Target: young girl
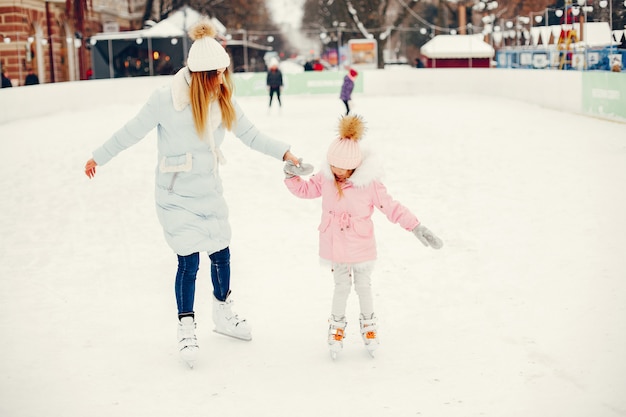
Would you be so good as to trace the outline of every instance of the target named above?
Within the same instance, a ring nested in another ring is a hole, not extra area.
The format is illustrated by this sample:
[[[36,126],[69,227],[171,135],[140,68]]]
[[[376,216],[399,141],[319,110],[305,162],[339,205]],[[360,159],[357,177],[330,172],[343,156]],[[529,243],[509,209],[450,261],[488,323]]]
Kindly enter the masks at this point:
[[[371,277],[374,261],[377,255],[372,216],[375,207],[385,214],[389,220],[412,232],[425,245],[437,249],[442,247],[442,241],[420,223],[414,214],[391,197],[379,179],[377,166],[369,155],[360,149],[359,141],[364,133],[364,124],[359,116],[350,115],[342,117],[339,123],[339,135],[330,145],[327,155],[327,162],[320,171],[308,180],[304,180],[299,176],[305,164],[299,167],[288,161],[285,165],[286,185],[292,194],[301,198],[322,198],[322,215],[319,227],[319,253],[322,259],[330,261],[335,283],[328,333],[328,343],[333,360],[343,347],[344,331],[347,323],[345,315],[347,302],[353,279],[360,306],[360,331],[367,350],[372,356],[379,343],[371,286]]]
[[[348,74],[344,78],[340,94],[340,98],[344,104],[346,109],[346,115],[350,114],[350,108],[349,104],[351,99],[352,92],[354,88],[354,84],[355,80],[358,75],[357,71],[353,69],[350,69]]]

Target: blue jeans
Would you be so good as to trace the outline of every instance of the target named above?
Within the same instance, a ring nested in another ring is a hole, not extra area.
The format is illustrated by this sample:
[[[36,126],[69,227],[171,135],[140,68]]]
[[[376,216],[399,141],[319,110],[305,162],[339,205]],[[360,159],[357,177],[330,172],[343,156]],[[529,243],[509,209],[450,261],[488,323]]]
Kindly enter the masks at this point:
[[[194,313],[195,284],[198,268],[199,270],[199,254],[198,252],[185,256],[178,255],[178,267],[175,284],[175,291],[178,310],[178,315],[190,314]],[[229,293],[230,281],[230,256],[229,247],[209,255],[211,262],[211,275],[213,286],[213,294],[215,298],[221,301],[225,301]]]

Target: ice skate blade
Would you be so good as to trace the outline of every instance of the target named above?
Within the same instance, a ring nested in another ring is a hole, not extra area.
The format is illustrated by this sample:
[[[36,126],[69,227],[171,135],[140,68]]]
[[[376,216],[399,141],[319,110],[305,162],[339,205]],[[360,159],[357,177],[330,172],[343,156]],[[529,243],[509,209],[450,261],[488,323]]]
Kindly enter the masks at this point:
[[[181,361],[185,364],[191,369],[193,369],[194,366],[196,361],[195,354],[192,358],[188,355],[184,355],[181,353],[180,357]]]
[[[332,359],[334,360],[338,357],[339,351],[340,353],[342,349],[342,345],[338,343],[333,343],[335,344],[329,344],[329,352]]]
[[[375,352],[379,346],[378,343],[372,343],[368,345],[365,345],[366,350],[371,357],[374,358],[375,356]]]
[[[183,362],[192,369],[195,363],[198,351],[198,347],[185,347],[179,352],[179,356],[182,362]]]
[[[241,336],[236,335],[231,333],[227,331],[222,331],[218,329],[216,329],[212,330],[216,333],[231,337],[240,340],[247,341],[251,341],[252,339],[251,335]]]

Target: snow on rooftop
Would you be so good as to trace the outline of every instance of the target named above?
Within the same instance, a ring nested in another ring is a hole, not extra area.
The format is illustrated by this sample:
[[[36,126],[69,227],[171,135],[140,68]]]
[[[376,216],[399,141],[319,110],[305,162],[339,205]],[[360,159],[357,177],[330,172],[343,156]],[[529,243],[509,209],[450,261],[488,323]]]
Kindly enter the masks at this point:
[[[438,35],[421,47],[421,53],[425,56],[429,58],[492,58],[495,54],[494,48],[483,40],[483,35]]]

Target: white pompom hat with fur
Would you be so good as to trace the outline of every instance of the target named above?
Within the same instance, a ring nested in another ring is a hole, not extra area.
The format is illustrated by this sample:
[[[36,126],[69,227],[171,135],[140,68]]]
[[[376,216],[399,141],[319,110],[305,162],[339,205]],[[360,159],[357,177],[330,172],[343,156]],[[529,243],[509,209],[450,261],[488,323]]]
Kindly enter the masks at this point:
[[[189,51],[187,62],[189,70],[195,72],[210,71],[228,67],[230,64],[230,58],[226,51],[215,39],[216,31],[208,18],[203,18],[189,30],[189,36],[194,41]]]
[[[359,143],[365,130],[364,122],[360,116],[351,115],[341,117],[339,123],[339,127],[338,131],[339,135],[330,145],[327,154],[327,161],[332,166],[343,169],[356,169],[362,163],[362,154]]]

